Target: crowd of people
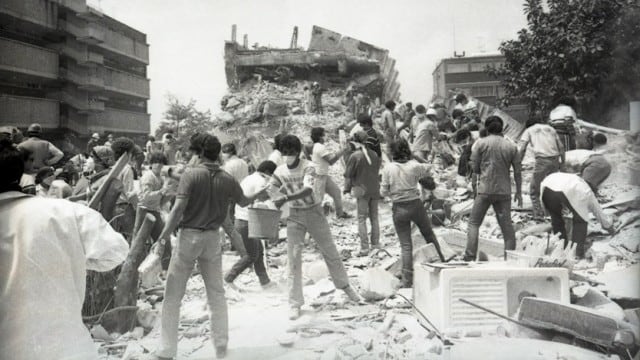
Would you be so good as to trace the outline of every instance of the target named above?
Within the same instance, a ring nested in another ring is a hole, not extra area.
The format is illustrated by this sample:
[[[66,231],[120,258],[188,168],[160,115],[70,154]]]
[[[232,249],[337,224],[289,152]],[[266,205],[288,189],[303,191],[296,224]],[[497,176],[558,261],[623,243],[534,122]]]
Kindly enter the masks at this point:
[[[194,134],[180,150],[172,133],[165,133],[160,142],[151,137],[143,149],[128,138],[109,136],[102,145],[98,134],[93,134],[85,151],[60,165],[64,153],[42,138],[42,126],[32,124],[23,140],[12,129],[2,131],[0,142],[0,277],[0,333],[9,334],[0,340],[0,352],[16,354],[16,358],[63,357],[72,353],[50,333],[38,338],[39,346],[29,346],[26,335],[12,330],[17,323],[31,334],[39,334],[36,323],[45,322],[68,332],[55,335],[81,342],[83,354],[92,353],[91,339],[82,325],[80,314],[84,295],[86,270],[109,271],[125,259],[129,242],[148,213],[156,218],[146,250],[160,253],[166,278],[158,358],[176,357],[180,304],[196,261],[205,284],[211,319],[211,333],[218,358],[226,356],[229,328],[224,284],[231,286],[241,272],[252,267],[262,287],[272,284],[264,264],[262,240],[249,237],[248,207],[258,204],[283,210],[287,236],[290,319],[298,319],[304,300],[302,277],[302,255],[307,234],[315,241],[334,283],[354,303],[362,300],[350,282],[332,235],[328,216],[322,206],[326,194],[333,198],[337,218],[352,217],[344,209],[342,196],[348,194],[355,199],[361,257],[380,247],[379,205],[388,198],[401,253],[403,287],[413,286],[413,244],[411,230],[414,223],[427,244],[433,245],[441,261],[446,261],[428,214],[436,185],[433,175],[457,162],[458,171],[475,197],[468,224],[467,246],[459,260],[477,260],[479,229],[490,206],[494,209],[504,240],[505,251],[515,249],[516,239],[511,217],[512,198],[522,207],[522,159],[529,148],[536,158],[529,191],[535,220],[544,221],[544,209],[550,215],[553,231],[577,244],[577,257],[584,257],[588,215],[592,212],[606,230],[613,230],[613,220],[602,212],[595,194],[612,169],[603,155],[607,140],[603,134],[592,134],[586,142],[575,141],[575,114],[569,101],[564,101],[544,120],[531,121],[517,143],[503,136],[504,122],[498,115],[481,120],[475,101],[460,93],[450,114],[443,104],[417,105],[387,101],[379,118],[370,107],[354,116],[357,120],[344,126],[349,140],[333,150],[326,143],[327,131],[322,127],[312,127],[307,140],[284,132],[273,137],[273,152],[259,164],[248,164],[233,143],[221,144],[216,136],[204,133]],[[241,257],[226,274],[222,274],[222,228]],[[330,175],[329,167],[342,160],[344,164],[344,186]],[[564,210],[572,211],[573,231],[570,239],[566,236]],[[365,107],[353,93],[353,112]],[[108,175],[117,163],[125,161],[113,177]],[[50,292],[54,306],[40,295]],[[588,143],[578,150],[577,144]],[[85,205],[91,200],[93,209]]]

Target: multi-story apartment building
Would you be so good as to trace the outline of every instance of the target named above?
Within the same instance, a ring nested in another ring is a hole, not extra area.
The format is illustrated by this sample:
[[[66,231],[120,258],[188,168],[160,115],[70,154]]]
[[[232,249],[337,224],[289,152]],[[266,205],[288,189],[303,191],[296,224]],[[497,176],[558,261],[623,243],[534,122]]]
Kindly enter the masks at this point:
[[[150,93],[146,70],[149,60],[149,46],[146,41],[146,35],[114,19],[87,5],[85,0],[1,0],[0,5],[0,125],[12,125],[24,129],[31,123],[40,123],[52,138],[62,138],[64,134],[73,134],[72,138],[80,140],[85,139],[93,132],[139,137],[149,132],[151,118],[147,112],[147,102]]]
[[[467,94],[491,106],[496,106],[496,99],[504,95],[504,91],[499,80],[488,75],[485,71],[486,67],[498,67],[505,61],[503,55],[499,54],[488,55],[472,56],[448,58],[444,59],[438,64],[433,72],[433,92],[435,97],[444,99],[450,97],[449,93],[452,91],[459,91]],[[503,110],[520,122],[525,122],[528,116],[528,113],[525,105],[517,101]]]

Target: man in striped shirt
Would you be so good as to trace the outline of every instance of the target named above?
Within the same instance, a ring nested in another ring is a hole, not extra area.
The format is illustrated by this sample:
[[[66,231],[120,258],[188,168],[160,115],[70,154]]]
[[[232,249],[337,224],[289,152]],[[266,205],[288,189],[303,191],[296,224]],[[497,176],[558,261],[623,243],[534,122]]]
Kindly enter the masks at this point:
[[[279,207],[288,202],[290,206],[290,212],[287,222],[287,247],[289,270],[289,294],[290,314],[289,318],[293,320],[300,316],[300,307],[305,303],[302,288],[302,252],[304,245],[303,241],[307,231],[316,242],[322,254],[336,288],[341,289],[349,296],[350,300],[359,302],[360,298],[349,284],[348,276],[336,247],[333,241],[329,225],[321,207],[320,200],[315,198],[313,190],[317,174],[313,163],[299,158],[302,147],[301,141],[295,136],[289,134],[281,139],[280,147],[285,163],[277,167],[269,182],[274,188],[283,189],[285,195],[279,197],[274,200],[275,205]]]

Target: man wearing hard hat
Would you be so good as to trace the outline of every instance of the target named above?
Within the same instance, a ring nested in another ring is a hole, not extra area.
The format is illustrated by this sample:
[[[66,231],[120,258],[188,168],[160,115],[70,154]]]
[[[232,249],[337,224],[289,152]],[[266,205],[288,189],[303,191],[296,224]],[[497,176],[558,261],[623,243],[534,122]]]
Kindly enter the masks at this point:
[[[40,168],[47,166],[52,166],[62,159],[64,153],[48,141],[41,139],[42,132],[42,128],[40,124],[34,123],[29,126],[27,131],[28,139],[19,144],[18,148],[27,150],[32,154],[34,159],[33,166],[30,170],[30,174],[36,174]]]

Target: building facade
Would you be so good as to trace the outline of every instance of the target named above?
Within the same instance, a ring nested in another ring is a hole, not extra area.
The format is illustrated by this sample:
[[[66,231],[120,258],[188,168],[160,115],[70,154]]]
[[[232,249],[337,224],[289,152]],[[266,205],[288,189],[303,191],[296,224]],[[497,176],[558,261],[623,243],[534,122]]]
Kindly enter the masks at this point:
[[[462,92],[471,96],[491,106],[496,106],[497,98],[504,96],[504,90],[501,85],[499,80],[488,75],[485,71],[486,67],[498,67],[503,64],[505,60],[503,55],[499,54],[448,58],[441,60],[433,72],[433,92],[435,97],[443,99],[450,97],[450,92]],[[520,122],[525,122],[528,117],[526,105],[516,102],[505,109],[501,109]]]
[[[95,132],[102,134],[109,133],[137,138],[150,133],[150,116],[147,112],[147,101],[150,96],[147,69],[149,62],[149,46],[146,41],[146,35],[114,19],[87,5],[85,0],[1,0],[0,5],[0,125],[13,125],[24,130],[30,123],[40,123],[51,137],[59,139],[68,135],[81,142]]]

